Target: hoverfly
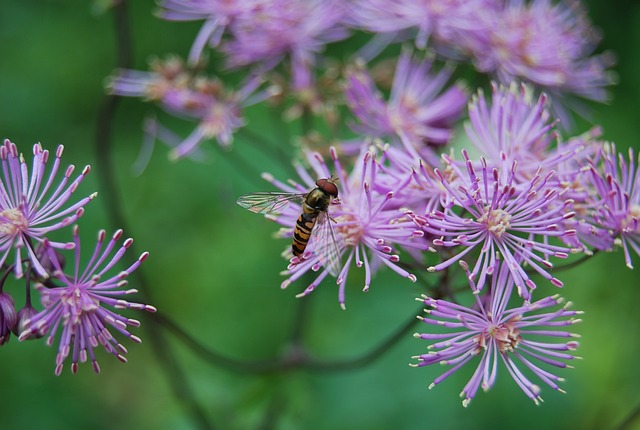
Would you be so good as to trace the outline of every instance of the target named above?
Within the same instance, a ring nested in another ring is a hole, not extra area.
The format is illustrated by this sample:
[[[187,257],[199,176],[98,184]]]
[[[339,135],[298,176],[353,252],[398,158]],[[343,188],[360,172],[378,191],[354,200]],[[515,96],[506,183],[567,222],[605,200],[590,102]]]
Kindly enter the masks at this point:
[[[269,192],[259,192],[240,196],[237,201],[240,206],[252,212],[262,214],[277,213],[284,209],[291,202],[299,202],[302,207],[302,212],[298,218],[294,227],[292,250],[294,257],[302,257],[311,237],[314,251],[321,263],[331,275],[337,276],[340,269],[340,251],[332,225],[332,220],[327,212],[331,202],[338,197],[337,177],[317,179],[316,187],[307,193]]]

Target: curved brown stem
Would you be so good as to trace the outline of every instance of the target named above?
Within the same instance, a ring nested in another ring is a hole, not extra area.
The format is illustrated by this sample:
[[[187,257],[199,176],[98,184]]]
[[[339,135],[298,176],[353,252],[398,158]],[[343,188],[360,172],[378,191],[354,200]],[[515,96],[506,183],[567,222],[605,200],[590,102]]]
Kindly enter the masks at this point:
[[[118,104],[118,98],[107,94],[97,114],[95,143],[97,156],[98,178],[107,202],[105,206],[111,221],[114,225],[128,229],[122,211],[114,175],[116,171],[112,158],[112,126]],[[184,373],[161,331],[153,324],[144,325],[149,334],[153,348],[166,373],[175,395],[189,412],[199,428],[212,430],[213,426],[202,407],[198,403]],[[125,0],[114,3],[113,12],[116,39],[117,59],[117,67],[124,68],[129,68],[131,64],[132,41],[130,31],[127,4]],[[138,270],[133,273],[142,293],[148,301],[152,302],[142,270]]]

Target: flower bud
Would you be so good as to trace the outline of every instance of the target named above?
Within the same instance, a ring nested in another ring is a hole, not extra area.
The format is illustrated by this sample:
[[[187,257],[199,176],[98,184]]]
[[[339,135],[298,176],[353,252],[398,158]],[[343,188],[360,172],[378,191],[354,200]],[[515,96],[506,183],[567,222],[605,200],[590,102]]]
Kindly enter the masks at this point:
[[[27,323],[39,312],[30,305],[25,305],[17,314],[17,321],[12,331],[17,336],[24,332],[28,327]],[[44,334],[37,331],[20,340],[36,339],[41,338]]]
[[[38,259],[46,272],[50,276],[54,276],[59,271],[58,266],[60,269],[64,269],[66,261],[65,257],[57,250],[52,248],[46,249],[41,248],[38,253]],[[39,276],[37,272],[34,269],[33,273],[35,280],[44,280],[43,276]],[[52,260],[53,257],[58,263],[54,263]]]
[[[11,332],[15,327],[18,319],[13,299],[8,293],[0,293],[0,345],[2,345],[9,341]]]

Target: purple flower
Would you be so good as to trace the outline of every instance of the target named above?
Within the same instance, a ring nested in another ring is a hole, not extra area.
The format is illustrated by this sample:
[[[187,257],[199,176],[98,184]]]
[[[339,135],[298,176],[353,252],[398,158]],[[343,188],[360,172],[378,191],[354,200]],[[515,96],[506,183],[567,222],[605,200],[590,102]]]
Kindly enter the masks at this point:
[[[149,62],[150,72],[133,70],[118,70],[116,74],[109,79],[107,87],[110,92],[119,96],[136,97],[142,97],[147,100],[161,102],[170,97],[171,93],[189,94],[189,89],[194,79],[193,75],[185,66],[181,58],[172,56],[165,60],[155,59]],[[183,105],[189,105],[188,101],[184,100]],[[165,108],[170,109],[171,105],[166,104]]]
[[[578,348],[578,342],[571,340],[564,343],[558,342],[556,338],[574,338],[579,336],[557,328],[574,324],[581,321],[572,317],[582,312],[569,310],[570,302],[556,309],[551,309],[563,303],[562,299],[556,295],[512,308],[507,308],[514,282],[510,272],[504,264],[493,276],[490,296],[480,296],[474,293],[475,305],[471,307],[423,296],[416,300],[425,303],[427,316],[419,319],[434,328],[427,333],[417,333],[413,336],[431,342],[428,353],[413,357],[419,361],[414,368],[438,363],[451,368],[435,379],[429,388],[433,388],[472,360],[479,356],[477,368],[461,393],[465,408],[475,396],[479,387],[486,391],[492,387],[497,377],[498,362],[502,361],[510,375],[525,394],[537,404],[541,399],[540,395],[541,389],[528,378],[522,370],[526,369],[553,389],[564,392],[557,384],[564,379],[540,367],[538,363],[562,368],[571,367],[564,362],[577,358],[569,352]]]
[[[18,315],[16,311],[13,298],[8,294],[4,292],[3,293],[0,287],[0,346],[3,345],[9,341],[11,333],[15,328],[18,322]]]
[[[124,289],[127,284],[126,277],[134,271],[148,256],[147,252],[143,253],[133,264],[123,271],[114,274],[112,270],[134,241],[130,238],[125,240],[120,247],[112,254],[122,235],[122,230],[117,230],[109,242],[105,244],[106,232],[100,230],[95,248],[87,266],[82,268],[80,264],[80,240],[77,225],[74,229],[75,259],[75,267],[72,275],[65,274],[56,257],[46,243],[52,262],[56,267],[55,280],[61,283],[61,287],[49,288],[41,284],[36,285],[45,309],[24,323],[27,328],[20,335],[20,340],[24,340],[33,335],[40,336],[48,333],[47,344],[52,346],[57,332],[61,331],[55,370],[56,376],[62,372],[64,362],[71,352],[72,358],[71,371],[77,374],[78,362],[84,362],[89,358],[96,373],[101,372],[94,351],[100,346],[123,362],[127,361],[125,357],[127,350],[112,335],[109,329],[113,329],[137,343],[141,342],[140,338],[128,332],[128,326],[140,326],[138,321],[120,315],[106,306],[116,309],[135,309],[153,312],[157,310],[152,306],[127,301],[121,297],[138,292],[133,289]]]
[[[554,100],[570,103],[566,96],[577,96],[601,102],[607,100],[608,96],[605,87],[612,83],[612,77],[606,70],[612,63],[610,56],[605,54],[591,56],[599,38],[578,2],[561,2],[554,4],[549,0],[528,1],[509,0],[503,9],[481,12],[477,17],[485,25],[485,31],[477,33],[469,39],[478,69],[483,72],[494,73],[500,82],[507,84],[515,80],[531,82],[551,95]],[[557,103],[553,106],[566,127],[571,120]]]
[[[602,150],[600,154],[602,168],[598,167],[595,162],[591,164],[590,169],[592,182],[595,192],[595,199],[589,219],[593,219],[593,224],[607,232],[607,238],[614,242],[604,242],[610,247],[598,247],[602,249],[610,249],[612,244],[622,246],[627,267],[633,268],[630,252],[630,248],[640,256],[640,163],[636,166],[636,157],[632,148],[628,151],[628,163],[623,154],[617,152],[614,144]]]
[[[546,95],[542,95],[534,102],[531,88],[524,85],[511,84],[508,88],[492,82],[492,95],[489,105],[481,89],[473,96],[469,104],[469,121],[465,126],[467,134],[474,145],[485,158],[490,166],[497,166],[504,162],[510,164],[517,160],[520,173],[527,172],[522,176],[526,177],[536,170],[543,160],[547,163],[549,150],[556,136],[553,128],[555,124],[546,108]]]
[[[529,181],[542,164],[547,171],[553,170],[557,171],[556,180],[565,184],[573,182],[580,175],[588,157],[595,146],[594,141],[600,134],[600,130],[596,127],[583,135],[572,138],[567,141],[562,141],[559,133],[554,127],[557,121],[553,120],[547,108],[547,96],[543,93],[534,102],[533,89],[529,85],[512,83],[509,88],[492,82],[492,96],[489,102],[485,99],[482,89],[473,97],[469,104],[469,121],[465,125],[466,133],[473,144],[491,167],[510,165],[517,161],[518,167],[516,179],[521,182]]]
[[[33,150],[34,157],[30,175],[26,161],[13,142],[6,139],[0,149],[0,157],[3,175],[0,184],[0,265],[5,263],[11,250],[15,248],[15,275],[20,278],[23,274],[23,251],[26,247],[27,257],[32,267],[39,276],[45,277],[49,276],[40,261],[36,245],[46,240],[45,236],[52,231],[65,227],[76,221],[84,212],[84,206],[98,194],[94,193],[70,205],[65,205],[91,168],[87,165],[72,183],[67,184],[74,170],[74,165],[68,166],[59,182],[55,183],[61,161],[63,146],[58,147],[51,170],[46,174],[49,151],[43,150],[40,144],[34,145]],[[50,246],[57,248],[72,248],[72,243],[49,242]]]
[[[225,30],[235,17],[251,11],[262,3],[260,0],[162,0],[160,15],[163,19],[179,21],[206,20],[192,45],[189,56],[189,62],[194,65],[199,62],[203,50],[207,42],[212,49],[218,45]]]
[[[432,36],[437,42],[448,42],[452,35],[461,30],[469,31],[476,26],[476,12],[496,2],[491,0],[363,0],[352,0],[349,5],[348,21],[350,25],[380,34],[366,49],[378,52],[385,47],[375,45],[384,45],[394,38],[397,39],[398,33],[407,30],[418,30],[414,37],[417,48],[424,49]]]
[[[411,177],[408,170],[403,181],[395,184],[394,191],[388,191],[385,174],[373,151],[365,147],[352,170],[348,174],[339,160],[335,149],[330,149],[334,167],[333,172],[337,174],[340,200],[329,208],[329,214],[343,262],[338,270],[336,282],[339,286],[339,303],[344,308],[347,277],[352,264],[359,268],[364,267],[365,273],[364,291],[368,291],[374,274],[380,266],[386,266],[401,276],[408,278],[415,282],[416,278],[398,264],[397,246],[410,250],[423,250],[427,248],[426,242],[416,235],[415,226],[394,203],[396,192],[400,192],[410,181]],[[293,257],[286,273],[289,277],[282,284],[283,289],[310,270],[321,272],[316,278],[299,296],[307,296],[331,273],[325,268],[320,271],[322,263],[314,248],[322,245],[311,240],[302,258]],[[305,193],[314,188],[316,179],[329,177],[331,171],[318,153],[307,151],[306,158],[314,173],[310,174],[300,166],[295,167],[304,183],[289,182],[293,185],[287,185],[268,175],[264,178],[283,191]],[[280,236],[291,237],[296,220],[302,211],[299,205],[291,205],[287,206],[280,214],[270,217],[287,228],[281,229]]]
[[[309,82],[313,67],[316,63],[315,56],[323,50],[326,44],[343,39],[349,34],[341,22],[345,13],[342,0],[261,0],[253,7],[235,17],[229,27],[230,39],[222,43],[221,48],[227,55],[227,64],[232,67],[239,67],[259,63],[261,70],[269,70],[282,61],[285,56],[290,56],[291,60],[293,87],[298,90]]]
[[[279,91],[275,87],[259,90],[263,80],[258,76],[249,76],[240,86],[239,90],[233,91],[225,87],[219,79],[193,76],[187,71],[179,60],[170,59],[165,62],[154,62],[151,66],[153,70],[149,72],[126,70],[119,72],[118,76],[113,77],[108,85],[111,93],[123,96],[143,97],[160,103],[163,108],[173,115],[197,121],[198,125],[188,137],[182,140],[170,132],[158,133],[158,136],[173,148],[170,157],[176,159],[194,154],[204,140],[215,138],[222,147],[231,146],[234,132],[246,124],[242,112],[243,108],[262,101]]]
[[[505,261],[511,272],[520,295],[526,299],[530,299],[530,293],[525,286],[531,289],[535,288],[535,284],[522,266],[523,262],[557,286],[563,286],[561,282],[546,270],[554,266],[548,260],[549,255],[565,259],[573,249],[548,243],[548,238],[575,235],[575,230],[564,228],[564,221],[576,215],[570,210],[571,200],[562,200],[562,190],[550,183],[554,174],[553,170],[543,176],[540,168],[528,183],[518,184],[516,180],[516,162],[509,168],[488,168],[486,161],[482,158],[478,174],[466,151],[462,150],[467,173],[457,170],[453,182],[442,174],[439,169],[433,170],[450,196],[451,206],[441,210],[434,210],[424,216],[409,214],[425,232],[435,238],[432,244],[437,247],[460,247],[461,251],[443,262],[428,268],[429,272],[441,270],[471,254],[474,249],[479,249],[480,253],[470,275],[472,280],[479,274],[477,289],[481,291],[487,275],[493,274],[500,257]],[[456,165],[450,165],[455,171]]]
[[[431,64],[429,60],[416,61],[408,52],[404,52],[398,59],[389,101],[385,102],[380,95],[367,71],[362,68],[353,69],[348,73],[345,94],[348,106],[360,122],[352,128],[368,136],[386,138],[401,142],[410,153],[417,157],[426,152],[428,158],[430,151],[425,149],[430,145],[435,146],[446,144],[451,139],[453,123],[460,115],[467,101],[463,86],[455,85],[445,89],[452,70],[446,66],[436,74],[430,74]]]
[[[450,8],[441,1],[432,2],[409,0],[353,0],[349,5],[349,20],[352,25],[377,33],[385,33],[394,34],[406,29],[417,29],[416,46],[422,49],[425,48],[429,37],[433,31],[437,21],[442,16],[453,11]]]

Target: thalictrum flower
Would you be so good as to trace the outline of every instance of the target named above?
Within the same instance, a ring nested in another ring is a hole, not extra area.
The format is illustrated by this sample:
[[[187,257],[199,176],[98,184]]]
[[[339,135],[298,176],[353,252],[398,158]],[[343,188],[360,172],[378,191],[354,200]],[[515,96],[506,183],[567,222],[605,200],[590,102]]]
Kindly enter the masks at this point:
[[[48,274],[39,259],[36,245],[44,241],[48,233],[67,226],[74,222],[83,214],[85,205],[98,194],[94,193],[72,204],[66,204],[90,169],[87,165],[72,183],[68,183],[74,171],[74,165],[68,166],[57,183],[56,182],[63,152],[63,145],[57,148],[53,165],[47,175],[46,171],[49,158],[49,150],[43,150],[40,144],[33,145],[33,162],[30,173],[23,155],[18,153],[16,145],[6,139],[0,149],[0,159],[2,163],[2,177],[0,183],[0,265],[5,263],[11,250],[15,248],[15,275],[20,278],[23,273],[23,253],[26,248],[27,258],[31,266],[39,276],[47,278]],[[50,247],[63,248],[73,247],[72,243],[53,242],[49,240]]]
[[[18,320],[18,315],[15,309],[13,298],[8,294],[4,292],[3,293],[0,287],[0,346],[3,345],[9,341],[11,333],[16,327]]]
[[[161,5],[160,15],[163,19],[178,21],[205,20],[192,46],[189,56],[189,62],[194,65],[199,62],[203,50],[206,44],[213,48],[218,45],[225,30],[235,17],[241,14],[246,13],[262,3],[260,0],[162,0]]]
[[[364,50],[377,52],[384,48],[387,43],[398,38],[398,34],[405,31],[411,31],[417,48],[424,49],[432,37],[439,47],[443,42],[448,43],[453,33],[463,30],[468,32],[477,27],[475,15],[479,11],[496,2],[492,0],[352,0],[349,4],[349,11],[347,18],[349,24],[376,33],[377,36]]]
[[[469,122],[465,124],[467,134],[474,145],[491,166],[497,166],[503,163],[510,164],[517,159],[519,171],[525,168],[527,172],[535,171],[540,164],[542,160],[546,160],[547,152],[555,138],[554,123],[546,107],[546,95],[541,95],[535,102],[532,89],[524,85],[511,84],[507,87],[498,85],[495,81],[492,85],[492,95],[488,104],[482,90],[473,96],[469,104]]]
[[[115,272],[114,268],[134,241],[130,238],[125,240],[119,248],[115,248],[123,235],[122,230],[116,231],[110,240],[105,244],[106,234],[104,230],[99,232],[97,242],[88,264],[82,268],[80,260],[80,240],[78,228],[74,227],[75,266],[71,275],[65,274],[56,257],[49,248],[52,263],[56,266],[55,281],[61,283],[60,287],[50,288],[39,283],[36,287],[41,295],[43,310],[25,322],[26,329],[20,334],[20,340],[24,340],[34,335],[40,336],[48,334],[47,345],[53,345],[56,333],[60,332],[55,372],[58,376],[62,371],[64,362],[71,353],[72,358],[71,371],[77,374],[78,362],[84,362],[89,358],[96,373],[101,371],[94,351],[100,346],[123,362],[127,361],[125,356],[127,349],[114,338],[109,329],[113,329],[124,336],[137,343],[141,342],[140,338],[128,332],[128,326],[139,327],[139,322],[121,315],[113,310],[132,309],[156,312],[153,306],[127,301],[123,297],[138,292],[133,289],[125,289],[127,282],[126,278],[148,257],[148,252],[144,253],[124,271]]]
[[[445,67],[435,74],[430,73],[432,61],[413,59],[408,52],[403,52],[399,58],[396,67],[389,101],[385,102],[376,88],[370,74],[361,66],[348,71],[345,95],[348,106],[359,121],[353,128],[357,131],[368,136],[385,138],[402,143],[406,149],[417,157],[425,152],[429,153],[426,146],[436,146],[446,144],[451,139],[453,123],[460,115],[467,101],[463,87],[458,84],[446,87],[452,72],[451,67]]]
[[[256,75],[249,76],[236,91],[226,88],[219,79],[195,76],[185,69],[179,60],[170,59],[165,62],[153,62],[151,72],[145,72],[126,70],[119,72],[117,76],[113,77],[108,85],[111,93],[123,96],[141,97],[158,102],[168,112],[176,116],[196,120],[198,124],[192,133],[183,140],[169,133],[159,133],[158,137],[166,139],[168,144],[174,148],[170,154],[171,158],[181,158],[193,154],[205,139],[216,139],[221,146],[228,147],[232,142],[234,132],[246,124],[242,112],[243,108],[262,101],[280,91],[274,87],[261,90],[262,78]]]
[[[562,282],[550,274],[546,268],[554,267],[548,260],[549,255],[565,259],[572,248],[547,243],[549,238],[574,235],[575,231],[564,227],[564,221],[576,215],[570,210],[571,200],[562,201],[562,190],[550,182],[554,174],[553,170],[543,175],[540,168],[529,182],[518,184],[515,180],[517,163],[512,164],[511,168],[489,168],[482,158],[479,175],[466,151],[462,150],[467,174],[460,171],[455,172],[453,185],[438,168],[434,170],[442,185],[450,195],[452,206],[430,212],[423,216],[409,214],[425,232],[435,237],[432,244],[437,247],[459,247],[460,251],[452,257],[427,269],[431,271],[441,270],[471,254],[474,249],[479,249],[479,255],[470,276],[474,279],[478,274],[477,289],[481,290],[485,282],[486,276],[492,274],[501,256],[511,271],[520,295],[527,299],[531,298],[527,287],[533,289],[536,285],[522,266],[523,262],[557,286],[562,286]],[[457,166],[449,165],[455,170]]]
[[[483,72],[494,73],[500,82],[507,84],[515,80],[531,82],[549,94],[556,102],[553,106],[565,127],[570,125],[570,119],[558,102],[576,103],[570,96],[577,96],[601,102],[606,101],[608,97],[605,87],[612,83],[612,76],[606,71],[613,61],[608,54],[591,55],[599,40],[598,34],[592,27],[585,12],[577,1],[568,2],[562,1],[555,4],[549,0],[526,1],[522,0],[509,0],[501,10],[479,11],[477,20],[485,25],[485,31],[476,33],[469,39],[478,69]]]
[[[560,134],[555,128],[557,121],[553,120],[548,108],[547,96],[543,93],[535,100],[533,88],[529,85],[513,83],[507,87],[493,82],[491,100],[486,99],[482,90],[472,97],[468,107],[469,120],[465,125],[466,134],[490,167],[509,166],[514,162],[518,163],[517,181],[529,181],[542,164],[547,171],[556,169],[559,179],[566,182],[579,175],[580,171],[586,164],[587,154],[580,155],[600,133],[597,127],[584,134],[565,141],[561,141]],[[575,162],[582,159],[581,163]]]
[[[558,295],[543,298],[531,303],[526,302],[520,306],[509,308],[508,303],[514,283],[510,272],[504,265],[493,274],[490,297],[473,294],[475,304],[471,307],[423,296],[417,300],[425,304],[427,316],[418,318],[433,328],[426,333],[416,333],[414,337],[430,341],[429,352],[415,357],[419,362],[411,366],[420,367],[438,363],[451,368],[435,379],[429,389],[440,383],[478,356],[479,362],[475,371],[461,393],[465,408],[475,396],[479,387],[486,391],[492,387],[497,377],[498,362],[502,361],[510,375],[527,396],[537,404],[540,400],[540,387],[532,382],[521,370],[526,369],[553,389],[564,392],[556,383],[564,380],[539,366],[541,364],[560,368],[571,367],[564,362],[577,358],[571,352],[579,346],[577,341],[558,342],[558,339],[579,337],[575,334],[558,329],[581,321],[572,317],[582,312],[569,310],[570,302],[553,310],[564,302]]]
[[[252,8],[237,16],[229,26],[230,38],[221,45],[221,49],[226,53],[228,66],[239,67],[258,63],[260,70],[268,70],[279,64],[286,56],[290,57],[292,79],[294,88],[301,89],[296,85],[308,83],[316,62],[315,56],[323,51],[326,44],[343,39],[348,35],[347,29],[341,22],[344,16],[343,2],[339,0],[261,0],[256,7]]]
[[[331,153],[335,173],[339,179],[339,204],[332,205],[329,209],[330,220],[340,251],[342,263],[337,271],[337,284],[339,284],[339,303],[344,309],[346,281],[351,264],[365,269],[365,280],[364,291],[368,291],[374,274],[380,266],[386,266],[401,276],[408,278],[415,282],[416,278],[398,264],[397,246],[407,249],[426,249],[427,245],[420,237],[416,237],[415,225],[394,204],[394,195],[408,185],[411,178],[408,170],[403,182],[396,183],[394,191],[388,191],[388,182],[383,179],[384,173],[373,151],[367,148],[361,153],[351,171],[347,172],[340,162],[336,150],[332,148]],[[282,283],[283,289],[310,270],[321,272],[317,277],[299,296],[305,296],[311,293],[330,272],[325,268],[321,270],[322,262],[320,258],[314,251],[323,244],[317,243],[312,238],[301,258],[293,257],[286,273],[290,277]],[[305,155],[314,174],[311,174],[299,164],[296,168],[303,182],[290,185],[277,181],[269,174],[264,178],[283,191],[305,193],[314,188],[316,179],[329,177],[331,171],[318,153],[307,151]],[[270,217],[280,224],[286,226],[279,234],[283,237],[291,237],[296,220],[302,211],[299,205],[292,205],[287,206],[280,214]]]
[[[609,238],[617,245],[622,246],[627,267],[633,268],[630,249],[640,256],[640,163],[636,164],[636,157],[633,149],[629,148],[628,162],[622,153],[617,152],[614,144],[603,149],[600,154],[602,168],[592,162],[590,168],[595,197],[591,218],[593,223],[606,231]]]

